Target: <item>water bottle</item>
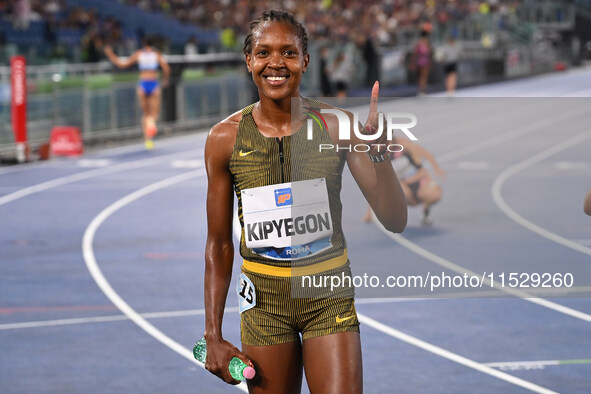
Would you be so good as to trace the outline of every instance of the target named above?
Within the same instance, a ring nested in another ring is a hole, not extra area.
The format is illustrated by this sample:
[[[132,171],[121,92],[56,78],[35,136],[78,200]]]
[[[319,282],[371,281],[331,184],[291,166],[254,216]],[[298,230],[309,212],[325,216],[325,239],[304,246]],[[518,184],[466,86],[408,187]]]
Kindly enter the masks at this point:
[[[233,357],[228,365],[228,369],[232,377],[237,380],[252,379],[255,375],[255,369],[249,366],[237,357]],[[193,352],[195,359],[203,363],[206,361],[207,346],[205,338],[201,338],[193,347]]]

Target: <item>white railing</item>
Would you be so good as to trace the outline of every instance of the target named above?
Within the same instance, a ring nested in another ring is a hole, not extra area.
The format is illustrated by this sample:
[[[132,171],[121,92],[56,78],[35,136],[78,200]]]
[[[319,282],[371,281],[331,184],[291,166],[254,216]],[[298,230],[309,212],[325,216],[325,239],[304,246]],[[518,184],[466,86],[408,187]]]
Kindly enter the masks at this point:
[[[119,72],[108,61],[94,64],[63,64],[27,67],[27,127],[31,150],[49,140],[51,129],[59,124],[79,127],[85,140],[89,142],[118,137],[140,135],[140,111],[136,96],[137,71]],[[170,86],[163,92],[160,122],[168,132],[187,128],[205,127],[224,116],[247,105],[251,97],[249,77],[244,70],[242,55],[233,53],[188,56],[166,56],[172,71]],[[11,119],[10,96],[10,67],[0,67],[0,154],[10,152],[14,146]]]

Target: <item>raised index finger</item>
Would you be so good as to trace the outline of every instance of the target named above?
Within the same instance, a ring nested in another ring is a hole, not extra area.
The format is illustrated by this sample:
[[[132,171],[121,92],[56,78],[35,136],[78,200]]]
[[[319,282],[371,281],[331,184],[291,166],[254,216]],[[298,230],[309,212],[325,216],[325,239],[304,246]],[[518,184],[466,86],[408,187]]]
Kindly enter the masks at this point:
[[[373,86],[371,94],[370,106],[368,120],[370,124],[374,124],[373,123],[377,115],[378,109],[379,86],[379,83],[380,82],[376,81]]]

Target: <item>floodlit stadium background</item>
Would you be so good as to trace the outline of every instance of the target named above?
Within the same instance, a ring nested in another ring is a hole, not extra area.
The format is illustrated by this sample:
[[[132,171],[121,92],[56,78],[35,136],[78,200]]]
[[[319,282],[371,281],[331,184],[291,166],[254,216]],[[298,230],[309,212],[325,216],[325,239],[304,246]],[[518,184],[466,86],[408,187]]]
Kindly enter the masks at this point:
[[[0,391],[10,393],[47,392],[165,392],[228,393],[243,389],[225,385],[192,361],[191,346],[203,334],[203,255],[206,234],[203,147],[207,127],[253,100],[252,87],[242,65],[241,42],[248,19],[269,5],[293,10],[310,31],[312,66],[304,83],[304,95],[319,96],[319,48],[330,45],[329,62],[343,49],[352,55],[356,66],[348,96],[370,97],[363,49],[371,37],[382,86],[380,110],[425,110],[419,140],[447,169],[443,200],[433,208],[434,226],[420,227],[420,209],[410,209],[409,225],[403,234],[391,237],[374,224],[360,222],[366,206],[348,173],[344,175],[343,218],[354,274],[370,271],[363,261],[381,261],[371,267],[382,275],[421,272],[457,273],[491,266],[500,272],[576,272],[574,287],[528,299],[529,288],[510,295],[496,289],[435,299],[419,291],[409,297],[388,294],[359,296],[356,307],[361,319],[365,391],[369,393],[518,392],[587,392],[591,390],[591,302],[586,298],[591,262],[591,219],[582,212],[582,199],[591,185],[590,136],[588,127],[591,72],[589,68],[589,2],[456,1],[452,2],[406,1],[349,3],[333,2],[202,2],[190,9],[179,2],[72,0],[63,2],[30,2],[32,10],[25,19],[15,1],[6,1],[1,11],[0,126],[0,211],[0,341],[2,349]],[[163,97],[161,129],[154,151],[146,152],[140,143],[139,110],[135,96],[136,71],[119,72],[88,48],[97,33],[112,40],[118,54],[130,54],[141,34],[156,34],[173,68],[172,84]],[[430,23],[435,48],[453,33],[464,49],[458,72],[460,88],[453,99],[445,97],[440,63],[432,70],[428,97],[416,98],[416,78],[405,62],[420,29]],[[28,132],[31,164],[14,165],[15,147],[11,124],[9,59],[17,53],[27,57]],[[77,126],[81,131],[87,152],[80,157],[39,160],[53,126]],[[224,325],[226,339],[239,344],[239,318],[233,292],[229,293]],[[198,37],[196,47],[185,46],[192,36]]]

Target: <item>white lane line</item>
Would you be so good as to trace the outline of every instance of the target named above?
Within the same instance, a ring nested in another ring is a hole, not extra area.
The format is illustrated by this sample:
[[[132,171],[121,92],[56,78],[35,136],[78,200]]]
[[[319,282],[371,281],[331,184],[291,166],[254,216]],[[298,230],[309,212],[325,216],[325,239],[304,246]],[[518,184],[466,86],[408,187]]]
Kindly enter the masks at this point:
[[[7,330],[33,328],[70,325],[100,323],[129,320],[128,316],[120,314],[121,315],[112,315],[62,319],[47,320],[24,322],[10,323],[0,324],[0,330]],[[143,318],[148,319],[170,318],[205,315],[205,309],[194,309],[192,310],[185,310],[161,312],[140,313]],[[434,301],[442,300],[439,298],[401,298],[397,299],[385,298],[374,298],[370,299],[356,299],[355,305],[370,304],[397,303],[401,302]],[[238,312],[240,308],[234,307],[225,307],[224,313]]]
[[[174,168],[191,169],[204,167],[204,161],[202,160],[176,160],[172,162],[171,163],[171,167]]]
[[[123,163],[109,167],[104,167],[58,178],[21,189],[10,194],[0,197],[0,206],[27,196],[56,187],[75,182],[105,175],[127,170],[140,168],[156,164],[162,161],[166,161],[173,157],[177,159],[179,155],[190,154],[194,154],[202,150],[190,150],[192,151],[179,152],[152,158]]]
[[[204,368],[204,365],[195,359],[191,350],[185,347],[163,333],[150,323],[121,298],[117,292],[113,289],[102,273],[94,255],[93,244],[94,237],[98,229],[106,219],[123,207],[149,194],[164,188],[205,175],[205,171],[201,169],[185,173],[154,183],[136,191],[118,200],[106,208],[95,217],[91,222],[84,233],[82,245],[83,256],[88,270],[100,289],[121,312],[147,333],[160,342],[178,354],[190,361]],[[248,392],[245,382],[240,383],[242,384],[235,386],[244,392]]]
[[[59,319],[53,320],[37,321],[13,323],[0,324],[0,330],[5,330],[46,327],[82,324],[99,323],[129,320],[129,318],[125,315],[110,315],[106,316],[99,316],[79,318]],[[162,312],[153,312],[139,314],[146,319],[153,319],[179,317],[196,316],[205,314],[205,309],[195,309],[193,310],[186,310]],[[238,312],[240,308],[234,307],[229,307],[224,310],[225,313]]]
[[[456,169],[463,170],[476,170],[474,171],[482,170],[486,170],[490,168],[490,163],[482,161],[460,161],[462,162],[457,162],[455,165]]]
[[[441,163],[461,157],[503,142],[509,141],[515,138],[532,132],[537,130],[533,126],[540,128],[556,122],[562,121],[580,114],[588,113],[587,107],[577,109],[533,123],[517,131],[509,132],[451,152],[442,156],[439,161]],[[447,268],[461,274],[473,272],[465,268],[426,250],[398,234],[394,234],[386,230],[374,216],[374,222],[379,227],[382,232],[395,241],[413,252],[436,264]],[[591,315],[564,306],[541,298],[537,298],[525,292],[508,288],[501,287],[500,284],[492,283],[485,279],[485,283],[490,286],[492,284],[501,291],[511,294],[538,305],[570,316],[581,320],[591,322]]]
[[[501,127],[507,123],[511,124],[510,120],[519,121],[525,115],[529,120],[538,112],[544,112],[543,107],[540,103],[533,100],[531,104],[527,104],[520,107],[514,105],[509,108],[500,108],[496,105],[484,114],[475,113],[472,111],[462,108],[460,114],[456,111],[450,111],[453,118],[451,124],[442,130],[454,129],[454,132],[440,133],[440,129],[433,133],[429,133],[425,138],[420,138],[419,143],[428,142],[431,144],[436,141],[448,139],[453,136],[457,138],[455,134],[461,134],[466,132],[471,133],[476,129],[480,129],[484,125],[492,126],[500,123]],[[435,127],[439,127],[442,124],[449,124],[449,122],[445,123],[439,121]],[[469,120],[465,119],[466,115],[470,116]],[[495,104],[500,99],[494,99]],[[462,102],[469,101],[463,98]]]
[[[446,100],[429,100],[432,102],[444,103],[437,112],[429,111],[429,115],[426,119],[419,116],[419,121],[422,128],[436,129],[430,133],[417,135],[420,143],[427,141],[431,143],[437,140],[449,138],[458,134],[471,131],[482,124],[489,124],[494,121],[501,119],[506,120],[509,115],[515,113],[519,113],[532,107],[536,108],[536,103],[519,108],[516,107],[497,109],[497,113],[489,108],[482,111],[474,112],[474,107],[477,109],[485,108],[479,104],[471,105],[475,100],[470,100],[462,99],[461,114],[470,113],[477,122],[477,126],[469,126],[473,123],[467,122],[463,122],[459,125],[457,124],[458,114],[460,107],[459,103],[450,103]],[[405,112],[418,113],[413,106],[404,106],[404,103],[397,102],[387,102],[380,104],[381,112],[386,113],[392,111],[399,112],[403,107]],[[369,110],[369,106],[366,104],[347,109],[351,111],[355,111],[360,113],[360,118],[364,118]],[[430,104],[422,102],[415,98],[411,98],[413,104],[421,107],[420,110],[423,111],[425,106]],[[442,128],[441,125],[447,125]]]
[[[587,106],[581,106],[569,111],[561,113],[557,115],[549,117],[544,117],[536,122],[530,123],[526,126],[520,127],[518,131],[511,131],[482,141],[447,153],[439,156],[438,161],[441,163],[447,162],[470,154],[475,152],[504,142],[508,142],[513,140],[516,138],[538,131],[550,125],[558,123],[561,124],[565,121],[569,120],[575,116],[588,114],[589,110]]]
[[[31,328],[58,326],[80,324],[97,323],[127,320],[129,319],[123,315],[111,315],[107,316],[103,316],[80,318],[61,319],[41,321],[37,321],[14,323],[0,324],[0,330],[7,330]]]
[[[580,170],[588,170],[591,166],[591,162],[583,161],[578,161],[574,162],[570,161],[560,161],[555,163],[555,165],[556,169],[565,171]]]
[[[545,369],[546,366],[571,365],[591,364],[591,359],[572,359],[570,360],[551,360],[529,361],[500,362],[487,363],[483,365],[485,365],[503,370],[515,371],[516,370],[534,370]]]
[[[388,335],[415,346],[449,360],[510,383],[538,393],[556,393],[556,392],[530,382],[516,377],[500,371],[457,354],[414,337],[392,328],[358,312],[358,318],[360,322]]]
[[[78,166],[84,168],[97,168],[104,167],[108,166],[112,164],[112,161],[108,159],[80,159],[77,163]]]
[[[465,274],[481,277],[482,273],[477,273],[452,262],[417,245],[398,234],[394,234],[386,230],[377,219],[373,219],[377,226],[388,236],[398,243],[420,256],[436,264],[462,275]],[[518,297],[535,304],[576,318],[584,321],[591,322],[591,315],[567,307],[541,298],[537,298],[526,292],[509,287],[503,287],[501,283],[484,278],[483,283],[487,286],[508,294]]]
[[[495,180],[492,187],[492,193],[493,199],[498,208],[513,221],[531,231],[549,240],[587,255],[591,256],[591,248],[585,246],[563,237],[533,223],[524,218],[511,208],[506,202],[502,196],[502,189],[504,182],[512,176],[558,153],[574,146],[591,137],[591,133],[587,132],[578,135],[528,158],[508,168],[499,175]]]
[[[71,160],[67,158],[54,158],[48,161],[37,161],[3,167],[0,168],[0,175],[10,174],[40,167],[54,168]],[[115,155],[110,160],[116,160],[118,155],[128,153],[138,153],[146,150],[142,141],[141,145],[136,143],[110,148],[106,148],[94,150],[87,155],[90,160],[96,157],[101,157]],[[158,148],[167,147],[173,145],[184,144],[184,146],[190,146],[194,143],[191,141],[183,142],[183,140],[189,140],[194,139],[198,140],[205,135],[208,129],[201,129],[189,135],[171,137],[157,141]]]
[[[0,324],[0,330],[7,330],[45,327],[82,324],[101,323],[116,321],[129,320],[128,316],[122,315],[107,315],[105,316],[94,316],[88,317],[22,322],[8,323]],[[355,305],[367,305],[397,303],[437,301],[443,301],[458,298],[464,298],[468,297],[477,298],[493,297],[498,296],[498,291],[483,292],[461,293],[453,293],[453,296],[441,297],[430,296],[391,298],[359,298],[355,300]],[[141,313],[140,315],[147,319],[171,318],[204,315],[205,309],[187,310]],[[557,289],[553,289],[550,295],[563,295],[571,293],[583,292],[587,292],[591,291],[591,287],[574,287],[564,291]],[[236,307],[226,307],[224,313],[238,312],[240,310]]]

